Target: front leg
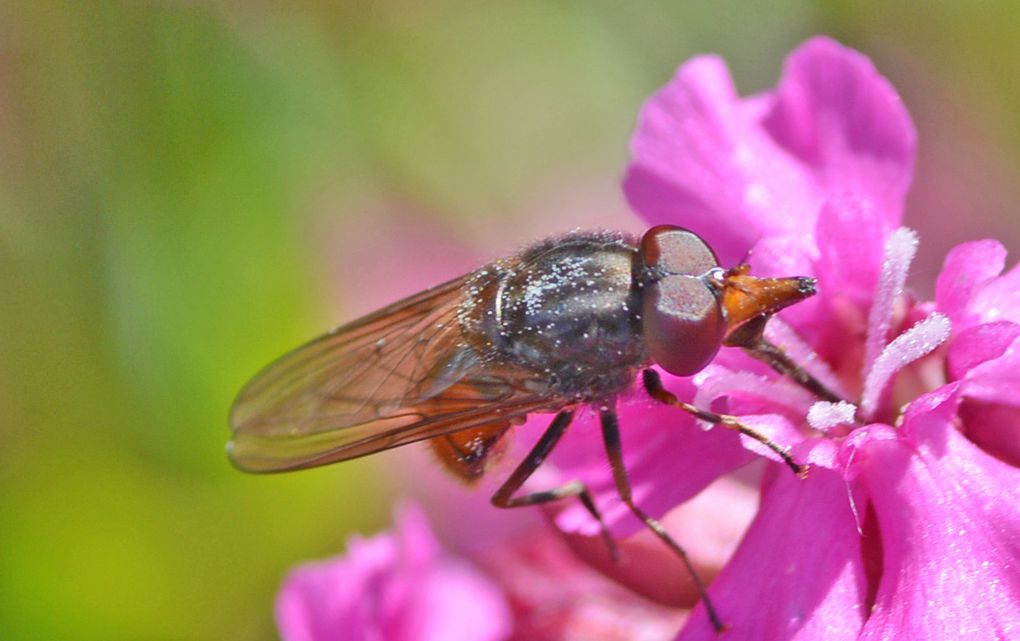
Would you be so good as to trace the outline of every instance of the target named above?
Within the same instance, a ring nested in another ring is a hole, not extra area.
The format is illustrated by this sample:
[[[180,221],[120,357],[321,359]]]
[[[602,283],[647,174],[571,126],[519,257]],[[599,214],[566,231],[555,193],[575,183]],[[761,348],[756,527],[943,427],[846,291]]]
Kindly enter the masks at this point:
[[[720,414],[698,408],[691,404],[681,401],[673,394],[664,388],[661,378],[656,370],[648,369],[643,371],[643,383],[646,390],[653,399],[661,403],[684,410],[699,419],[723,426],[737,431],[748,436],[761,443],[777,454],[792,471],[802,478],[807,475],[808,466],[796,463],[789,454],[789,448],[785,448],[774,442],[767,436],[742,423],[739,419],[733,416]]]

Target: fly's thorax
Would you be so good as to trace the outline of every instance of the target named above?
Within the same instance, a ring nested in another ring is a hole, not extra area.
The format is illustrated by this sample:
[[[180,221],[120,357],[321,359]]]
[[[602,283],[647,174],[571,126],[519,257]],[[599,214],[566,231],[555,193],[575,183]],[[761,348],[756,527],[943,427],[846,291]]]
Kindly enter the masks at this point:
[[[553,239],[529,248],[519,256],[477,272],[463,310],[466,334],[475,347],[540,374],[559,395],[577,399],[601,398],[624,390],[633,382],[636,369],[647,361],[641,330],[641,293],[635,278],[637,243],[627,235],[598,232],[590,232]]]
[[[483,362],[503,361],[498,345],[498,333],[492,330],[498,323],[498,303],[502,281],[511,274],[513,269],[512,260],[508,259],[492,263],[474,272],[466,283],[463,299],[459,306],[458,315],[464,340],[478,355]]]

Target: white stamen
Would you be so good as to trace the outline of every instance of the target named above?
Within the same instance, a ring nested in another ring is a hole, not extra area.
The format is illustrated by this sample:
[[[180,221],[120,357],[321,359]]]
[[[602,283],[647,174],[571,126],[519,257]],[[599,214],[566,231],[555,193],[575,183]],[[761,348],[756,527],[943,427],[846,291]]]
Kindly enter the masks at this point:
[[[853,424],[857,407],[845,401],[834,403],[820,400],[812,405],[807,415],[807,421],[812,428],[824,432],[830,430],[839,425]]]
[[[876,359],[866,378],[860,406],[861,418],[868,421],[875,411],[882,393],[894,375],[901,369],[912,362],[928,354],[947,339],[951,330],[951,323],[947,317],[937,312],[933,313],[890,342]]]
[[[917,251],[918,239],[916,232],[907,228],[899,228],[892,233],[886,242],[884,258],[874,300],[869,313],[865,358],[863,371],[867,371],[869,377],[880,352],[885,347],[892,321],[893,308],[897,299],[902,293],[910,265]]]

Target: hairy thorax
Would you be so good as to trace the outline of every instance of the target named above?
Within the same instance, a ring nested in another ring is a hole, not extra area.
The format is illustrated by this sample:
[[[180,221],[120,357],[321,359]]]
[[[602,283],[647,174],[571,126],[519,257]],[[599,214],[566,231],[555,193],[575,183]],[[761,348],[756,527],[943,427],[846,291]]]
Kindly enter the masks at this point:
[[[534,245],[512,260],[498,262],[476,273],[461,317],[470,335],[486,337],[483,344],[474,346],[483,358],[502,360],[530,369],[546,381],[551,390],[566,399],[586,401],[599,400],[625,390],[633,381],[637,370],[648,361],[641,333],[639,294],[634,273],[637,253],[635,240],[623,234],[586,231]]]

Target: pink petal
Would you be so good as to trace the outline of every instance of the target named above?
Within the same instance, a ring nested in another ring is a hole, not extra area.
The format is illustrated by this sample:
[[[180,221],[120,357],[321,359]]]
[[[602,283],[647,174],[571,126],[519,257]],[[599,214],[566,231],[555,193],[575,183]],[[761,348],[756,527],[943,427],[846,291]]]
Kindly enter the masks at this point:
[[[510,611],[499,588],[465,561],[449,557],[438,561],[432,569],[413,583],[403,606],[404,612],[401,618],[401,633],[399,639],[409,641],[501,641],[509,634],[511,627]]]
[[[762,276],[784,277],[793,274],[804,276],[812,276],[814,272],[814,265],[811,257],[814,253],[813,248],[806,244],[807,234],[797,234],[790,236],[766,236],[761,238],[752,248],[747,258],[747,262],[753,266],[753,273]],[[800,303],[795,308],[803,308],[804,303]]]
[[[441,548],[432,531],[428,520],[421,508],[414,504],[406,504],[396,507],[395,514],[397,544],[405,556],[405,561],[409,568],[417,570],[425,567],[441,554]]]
[[[698,57],[681,67],[675,78],[645,104],[631,143],[633,158],[623,185],[631,206],[649,222],[680,224],[702,234],[718,253],[724,264],[735,264],[761,236],[784,236],[798,241],[798,253],[814,253],[811,239],[802,230],[813,229],[820,205],[829,196],[851,192],[870,203],[893,227],[899,220],[913,165],[914,131],[909,118],[893,89],[864,56],[825,38],[815,38],[790,55],[776,93],[740,100],[723,63],[716,57]]]
[[[969,398],[996,403],[1002,403],[1020,407],[1020,338],[1016,338],[996,357],[975,365],[968,370],[963,380],[963,393]]]
[[[375,641],[382,639],[397,641],[499,641],[510,632],[510,614],[504,598],[498,588],[468,563],[440,550],[420,509],[408,506],[398,516],[397,532],[380,534],[370,539],[352,538],[346,555],[298,567],[289,574],[276,601],[276,616],[282,639],[286,641]]]
[[[764,495],[759,512],[734,556],[709,589],[721,618],[731,627],[722,638],[730,641],[767,639],[773,641],[824,639],[834,641],[856,638],[866,616],[866,583],[859,540],[844,481],[838,473],[822,468],[813,468],[807,479],[799,479],[788,471],[776,468],[776,477]],[[702,606],[698,605],[678,639],[682,641],[716,638]]]
[[[728,265],[740,260],[765,229],[788,229],[793,221],[778,212],[813,212],[815,199],[794,163],[780,152],[761,130],[750,104],[738,98],[725,64],[715,56],[701,56],[682,65],[673,80],[644,104],[631,145],[633,160],[623,185],[631,206],[650,223],[672,223],[688,227],[702,235]]]
[[[513,605],[515,615],[512,641],[549,641],[558,640],[597,641],[618,641],[668,639],[678,628],[686,613],[648,600],[579,561],[575,545],[568,546],[549,528],[540,528],[514,540],[486,549],[482,563],[496,580]],[[584,543],[602,543],[585,539]],[[604,547],[598,551],[605,556]]]
[[[785,449],[793,448],[805,440],[803,435],[788,419],[776,414],[765,414],[761,415],[743,415],[739,416],[742,423],[768,438],[774,443]],[[741,442],[744,447],[757,454],[778,463],[783,464],[782,459],[771,449],[757,440],[741,434]]]
[[[912,178],[916,134],[911,120],[894,88],[875,68],[867,57],[828,38],[817,37],[808,41],[791,54],[784,67],[784,74],[775,96],[775,106],[763,123],[779,145],[805,164],[804,170],[830,194],[849,192],[862,197],[894,227],[900,220],[905,195]]]
[[[870,202],[845,194],[835,196],[825,202],[818,219],[815,232],[818,250],[814,273],[818,279],[819,296],[826,298],[837,296],[846,298],[863,308],[870,304],[874,296],[883,262],[886,240],[890,232],[888,221]]]
[[[906,439],[868,441],[857,461],[877,516],[882,544],[883,568],[874,608],[860,639],[1011,639],[1020,631],[1020,511],[1020,472],[979,451],[952,427],[952,405],[941,404],[930,412],[909,417],[903,427],[914,444]]]
[[[1020,327],[1009,323],[996,323],[991,325],[981,325],[970,329],[960,339],[966,340],[973,334],[979,334],[975,339],[986,337],[985,345],[976,345],[972,353],[981,350],[981,356],[989,358],[968,368],[961,382],[961,392],[966,397],[961,405],[959,413],[965,435],[985,451],[1005,462],[1020,468]],[[980,331],[994,326],[999,332]],[[1003,348],[1002,343],[1011,336],[1013,340]]]
[[[972,322],[974,314],[980,310],[973,310],[971,302],[978,289],[999,275],[1005,266],[1006,248],[996,240],[981,240],[961,244],[951,249],[946,256],[942,270],[937,278],[935,297],[937,308],[951,318],[957,326],[957,331],[964,329],[965,323]]]
[[[990,281],[978,291],[972,301],[971,308],[978,316],[981,322],[991,322],[1005,320],[1020,323],[1020,266],[1015,266],[1009,271],[1003,275]]]
[[[811,393],[785,378],[754,373],[746,370],[734,370],[718,365],[710,365],[693,378],[698,387],[693,402],[696,407],[722,409],[715,406],[716,399],[727,398],[726,413],[743,415],[748,414],[783,412],[796,417],[802,416],[815,399]],[[702,426],[708,429],[711,425],[706,423]]]
[[[950,347],[947,357],[947,372],[951,380],[961,379],[968,371],[984,362],[1000,357],[1020,334],[1020,325],[1005,321],[993,323],[983,324],[969,327],[957,333]]]
[[[384,543],[362,545],[359,563],[343,560],[306,564],[292,570],[284,582],[276,601],[275,614],[281,637],[286,641],[338,641],[343,638],[341,630],[349,630],[352,641],[367,638],[358,604],[372,604],[371,594],[362,600],[359,589],[371,574],[371,567],[385,566],[391,554],[391,547]]]
[[[723,476],[697,495],[664,515],[660,521],[675,540],[685,548],[700,577],[708,582],[728,561],[758,510],[759,490],[745,479],[745,474]],[[644,529],[629,537],[618,541],[620,560],[615,563],[608,555],[605,544],[600,538],[571,535],[567,538],[574,553],[608,577],[641,595],[656,602],[691,609],[701,597],[681,559],[650,530]]]
[[[980,402],[964,398],[958,413],[963,425],[961,429],[968,439],[987,453],[1012,466],[1020,468],[1020,412],[1017,407],[999,403]]]

